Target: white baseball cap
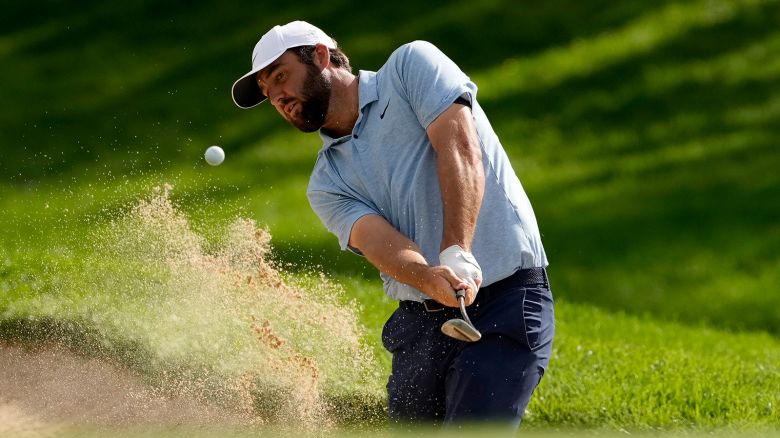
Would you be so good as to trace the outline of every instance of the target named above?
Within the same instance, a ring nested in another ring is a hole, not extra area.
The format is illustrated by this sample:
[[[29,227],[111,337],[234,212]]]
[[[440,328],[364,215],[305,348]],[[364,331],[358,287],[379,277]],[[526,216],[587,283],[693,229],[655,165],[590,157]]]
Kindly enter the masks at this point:
[[[266,99],[260,90],[255,78],[256,73],[270,64],[282,55],[287,50],[294,47],[322,44],[331,49],[336,49],[336,42],[320,29],[304,21],[294,21],[281,26],[275,26],[260,38],[254,48],[252,56],[252,69],[233,84],[232,91],[232,97],[235,104],[239,107],[245,109],[252,108]]]

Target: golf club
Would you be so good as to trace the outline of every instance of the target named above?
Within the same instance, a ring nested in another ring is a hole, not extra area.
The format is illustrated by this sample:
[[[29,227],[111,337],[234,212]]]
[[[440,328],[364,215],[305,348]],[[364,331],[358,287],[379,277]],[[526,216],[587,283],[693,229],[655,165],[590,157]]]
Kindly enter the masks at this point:
[[[456,296],[458,300],[461,313],[463,319],[454,318],[447,321],[441,326],[441,331],[446,335],[458,340],[466,342],[475,342],[481,339],[481,334],[473,325],[470,320],[466,311],[464,302],[465,298],[465,292],[463,289],[456,291]]]

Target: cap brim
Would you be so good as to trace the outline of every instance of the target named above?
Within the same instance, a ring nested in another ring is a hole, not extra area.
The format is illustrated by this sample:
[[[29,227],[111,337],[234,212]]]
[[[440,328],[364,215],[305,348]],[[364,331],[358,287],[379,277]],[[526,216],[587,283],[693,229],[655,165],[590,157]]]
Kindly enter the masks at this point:
[[[249,109],[263,102],[266,98],[260,90],[255,77],[257,73],[283,55],[287,49],[282,49],[271,56],[267,56],[259,65],[255,64],[252,70],[240,78],[233,84],[232,93],[233,100],[236,105],[243,109]]]
[[[249,72],[236,81],[233,85],[232,90],[232,97],[235,104],[242,109],[249,109],[259,104],[267,98],[261,93],[255,79],[256,72],[262,69],[258,69]]]

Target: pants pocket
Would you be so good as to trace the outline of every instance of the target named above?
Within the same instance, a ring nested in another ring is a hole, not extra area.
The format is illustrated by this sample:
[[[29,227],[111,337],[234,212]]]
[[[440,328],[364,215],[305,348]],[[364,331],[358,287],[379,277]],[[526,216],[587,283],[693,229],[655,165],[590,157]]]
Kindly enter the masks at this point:
[[[523,303],[523,318],[525,329],[526,341],[529,348],[535,349],[541,345],[547,344],[552,339],[554,327],[553,304],[549,290],[537,288],[526,288]]]

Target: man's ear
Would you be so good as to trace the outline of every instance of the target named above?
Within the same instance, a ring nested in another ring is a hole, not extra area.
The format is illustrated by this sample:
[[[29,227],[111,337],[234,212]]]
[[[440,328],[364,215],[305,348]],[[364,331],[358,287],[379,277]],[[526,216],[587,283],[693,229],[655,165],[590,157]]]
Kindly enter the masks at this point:
[[[317,44],[315,47],[313,63],[321,70],[326,69],[330,64],[330,58],[329,49],[325,45],[321,44]]]

